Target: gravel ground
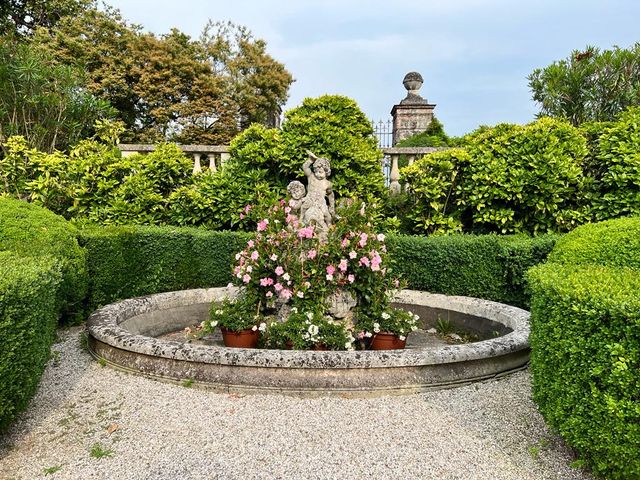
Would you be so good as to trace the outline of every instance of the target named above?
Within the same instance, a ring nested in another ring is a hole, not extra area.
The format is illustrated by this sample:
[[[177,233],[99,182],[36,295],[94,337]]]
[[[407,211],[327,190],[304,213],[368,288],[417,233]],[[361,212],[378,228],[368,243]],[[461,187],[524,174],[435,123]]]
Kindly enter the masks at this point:
[[[548,431],[530,398],[530,378],[526,370],[493,382],[410,396],[357,399],[328,398],[308,399],[271,395],[230,395],[162,383],[99,366],[82,347],[80,327],[62,331],[40,388],[27,411],[0,440],[0,479],[143,479],[348,478],[518,479],[592,479],[588,473],[571,468],[572,454],[559,438]],[[112,455],[96,459],[90,452],[96,444]]]

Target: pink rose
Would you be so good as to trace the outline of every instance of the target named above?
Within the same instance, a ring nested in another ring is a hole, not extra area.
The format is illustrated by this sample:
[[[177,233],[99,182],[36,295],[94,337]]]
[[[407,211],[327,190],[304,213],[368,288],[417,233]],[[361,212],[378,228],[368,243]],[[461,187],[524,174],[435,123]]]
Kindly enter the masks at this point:
[[[345,272],[346,271],[348,267],[348,263],[347,259],[341,259],[341,260],[338,267],[341,272]]]
[[[335,273],[336,269],[333,265],[330,265],[326,267],[326,270],[327,274],[332,275]]]
[[[291,212],[291,207],[287,206],[288,207],[285,207],[284,211],[287,215],[288,214]]]
[[[348,275],[348,280],[351,284],[352,283],[355,281],[355,276],[353,274],[349,274],[351,275]]]
[[[280,297],[287,300],[291,298],[292,297],[292,293],[291,290],[287,289],[283,289],[280,293]]]
[[[349,241],[347,238],[344,238],[341,243],[341,245],[343,249],[346,248],[347,245],[348,247]]]
[[[368,235],[365,233],[361,233],[359,243],[358,241],[358,245],[362,248],[366,245],[368,239]]]
[[[280,283],[276,283],[274,286],[274,288],[276,292],[280,292],[284,288]]]
[[[280,276],[281,275],[284,273],[284,270],[282,266],[277,266],[275,270],[276,275]]]
[[[269,225],[269,221],[268,219],[264,219],[260,221],[257,226],[257,230],[260,232],[261,231],[265,231],[267,228],[268,223]]]
[[[245,283],[249,283],[251,279],[251,276],[248,274],[244,274],[242,278],[243,282]]]
[[[385,235],[383,234],[379,234],[377,235],[377,239],[379,242],[383,242],[385,239]]]
[[[302,291],[298,291],[296,295],[299,298],[304,298],[304,293]]]
[[[253,248],[254,246],[254,242],[253,240],[249,240],[247,243],[247,244],[249,248]]]
[[[263,286],[269,286],[273,284],[273,279],[272,279],[268,277],[260,279],[260,285]]]
[[[352,250],[349,254],[350,259],[355,259],[357,257],[357,253],[356,252]]]
[[[368,266],[370,265],[370,261],[368,257],[361,257],[360,262],[361,265],[369,267]]]
[[[304,227],[299,230],[298,233],[298,237],[301,238],[312,238],[313,236],[314,227],[312,226],[307,226],[309,227]]]
[[[251,255],[251,259],[255,261],[256,260],[259,258],[259,252],[254,250]]]
[[[314,249],[310,250],[309,251],[307,254],[307,257],[310,259],[314,259],[317,255],[317,251]]]
[[[273,296],[273,292],[269,291],[264,295],[268,298],[271,298]]]

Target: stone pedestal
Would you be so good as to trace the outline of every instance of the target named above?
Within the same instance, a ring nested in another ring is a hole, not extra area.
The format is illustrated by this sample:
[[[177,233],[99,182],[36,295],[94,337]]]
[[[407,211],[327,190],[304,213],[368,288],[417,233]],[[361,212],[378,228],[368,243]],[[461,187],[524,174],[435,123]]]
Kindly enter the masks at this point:
[[[398,142],[427,129],[433,118],[433,111],[436,105],[427,103],[427,100],[420,96],[418,92],[423,83],[422,76],[416,72],[410,72],[404,77],[403,84],[408,92],[407,96],[398,104],[394,106],[391,112],[393,120],[393,145],[395,146]]]

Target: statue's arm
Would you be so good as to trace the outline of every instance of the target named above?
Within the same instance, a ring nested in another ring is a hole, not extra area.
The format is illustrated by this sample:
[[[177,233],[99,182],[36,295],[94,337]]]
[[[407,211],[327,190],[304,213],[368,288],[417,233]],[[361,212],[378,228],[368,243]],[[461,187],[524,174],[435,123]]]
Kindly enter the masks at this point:
[[[303,171],[307,177],[309,177],[313,174],[311,168],[310,168],[313,162],[313,160],[309,158],[304,162],[302,167],[303,169]]]

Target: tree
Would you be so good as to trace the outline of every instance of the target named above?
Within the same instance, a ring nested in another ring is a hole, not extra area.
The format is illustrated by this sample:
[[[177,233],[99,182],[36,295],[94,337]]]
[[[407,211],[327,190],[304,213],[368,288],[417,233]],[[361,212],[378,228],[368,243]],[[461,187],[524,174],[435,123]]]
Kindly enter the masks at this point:
[[[96,120],[113,115],[113,111],[106,101],[97,99],[83,87],[81,72],[70,66],[54,64],[47,54],[27,43],[19,42],[8,37],[0,37],[0,144],[4,144],[4,140],[13,135],[23,135],[30,145],[41,150],[50,152],[56,149],[64,149],[90,133]]]
[[[62,18],[68,16],[74,16],[85,10],[95,3],[93,0],[3,0],[0,4],[0,35],[13,34],[20,36],[29,36],[39,27],[50,28],[56,24]]]
[[[629,106],[640,105],[640,42],[629,49],[623,49],[616,46],[611,50],[602,51],[589,45],[584,51],[574,51],[568,59],[561,60],[541,69],[536,69],[528,78],[534,101],[540,105],[540,112],[538,116],[549,116],[567,119],[575,126],[588,121],[610,121]]]
[[[51,30],[40,29],[35,36],[35,42],[50,51],[64,63],[73,63],[87,72],[87,87],[98,96],[109,101],[119,112],[128,129],[123,139],[130,141],[153,142],[164,140],[194,143],[227,143],[241,130],[253,122],[267,123],[286,101],[288,88],[293,79],[282,65],[266,54],[266,43],[261,40],[255,40],[247,29],[230,23],[208,23],[200,40],[195,40],[176,29],[162,36],[146,33],[138,26],[129,24],[116,9],[108,8],[104,11],[89,9],[77,16],[64,18]]]

